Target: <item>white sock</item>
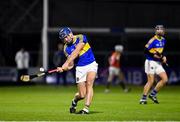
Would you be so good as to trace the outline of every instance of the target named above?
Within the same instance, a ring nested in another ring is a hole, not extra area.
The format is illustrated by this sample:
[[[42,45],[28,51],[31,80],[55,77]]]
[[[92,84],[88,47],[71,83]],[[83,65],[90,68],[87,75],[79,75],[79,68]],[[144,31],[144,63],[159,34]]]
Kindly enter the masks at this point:
[[[88,113],[89,113],[89,109],[85,108],[83,108],[84,111]]]

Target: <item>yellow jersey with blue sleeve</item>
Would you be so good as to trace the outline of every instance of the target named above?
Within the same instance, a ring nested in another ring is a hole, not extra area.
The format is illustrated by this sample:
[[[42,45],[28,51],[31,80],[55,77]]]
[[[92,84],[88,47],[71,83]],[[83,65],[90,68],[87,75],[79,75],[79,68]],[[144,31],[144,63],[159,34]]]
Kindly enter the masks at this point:
[[[156,53],[161,54],[162,54],[165,46],[166,41],[164,37],[162,37],[158,38],[156,34],[155,36],[151,38],[147,44],[146,43],[145,48],[147,48],[148,49],[150,53],[154,54],[158,54]],[[150,60],[159,61],[160,61],[160,60],[153,57],[147,54],[145,55],[146,57],[146,59]]]
[[[80,52],[78,58],[75,59],[75,65],[78,66],[84,66],[89,64],[95,61],[95,58],[91,48],[85,35],[80,34],[78,35],[74,35],[73,39],[73,43],[69,44],[65,44],[64,47],[64,52],[67,58],[75,49],[77,44],[81,42],[85,43],[84,47],[83,48]]]

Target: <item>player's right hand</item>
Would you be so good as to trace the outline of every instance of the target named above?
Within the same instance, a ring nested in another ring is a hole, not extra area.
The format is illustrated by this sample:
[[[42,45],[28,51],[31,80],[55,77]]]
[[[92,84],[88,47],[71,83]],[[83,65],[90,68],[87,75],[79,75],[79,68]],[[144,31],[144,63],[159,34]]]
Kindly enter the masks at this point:
[[[166,56],[163,56],[162,58],[162,62],[165,63],[167,62],[167,60]]]
[[[61,67],[57,67],[57,72],[63,72],[63,68]]]

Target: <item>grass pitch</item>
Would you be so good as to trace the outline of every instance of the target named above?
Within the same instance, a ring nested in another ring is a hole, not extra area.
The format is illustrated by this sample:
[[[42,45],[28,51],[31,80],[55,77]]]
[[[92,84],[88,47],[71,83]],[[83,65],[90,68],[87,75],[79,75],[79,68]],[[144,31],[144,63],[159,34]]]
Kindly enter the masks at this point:
[[[148,98],[148,105],[140,105],[139,102],[142,93],[143,87],[136,86],[132,87],[132,91],[129,93],[124,93],[120,87],[113,87],[110,93],[104,93],[104,86],[95,86],[94,89],[95,92],[93,102],[91,106],[89,115],[84,115],[70,114],[69,111],[70,104],[76,90],[75,86],[62,87],[52,86],[40,86],[36,85],[34,86],[16,86],[0,87],[0,120],[2,121],[4,120],[9,121],[13,120],[18,121],[119,121],[124,120],[128,121],[135,120],[135,121],[140,120],[144,121],[146,120],[151,121],[158,120],[165,121],[176,120],[180,120],[180,86],[166,86],[158,95],[159,100],[161,104],[155,104],[150,100]],[[82,109],[84,101],[79,102],[77,110]]]

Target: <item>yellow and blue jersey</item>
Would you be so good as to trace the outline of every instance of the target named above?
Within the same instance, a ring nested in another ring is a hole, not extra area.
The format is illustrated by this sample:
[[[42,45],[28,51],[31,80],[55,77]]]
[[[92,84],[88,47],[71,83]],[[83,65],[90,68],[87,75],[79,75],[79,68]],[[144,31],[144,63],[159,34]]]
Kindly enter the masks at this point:
[[[64,52],[67,57],[75,50],[77,44],[81,42],[85,43],[84,47],[83,48],[80,52],[78,57],[75,61],[75,65],[78,66],[84,66],[89,64],[95,61],[95,58],[91,48],[85,35],[80,34],[78,35],[74,35],[73,42],[72,44],[65,44],[64,47]]]
[[[149,40],[149,41],[145,46],[149,51],[151,53],[156,54],[154,53],[162,54],[165,46],[166,41],[164,37],[158,38],[156,34],[154,37]],[[153,57],[146,54],[146,59],[151,60],[160,61],[157,59],[153,58]]]

